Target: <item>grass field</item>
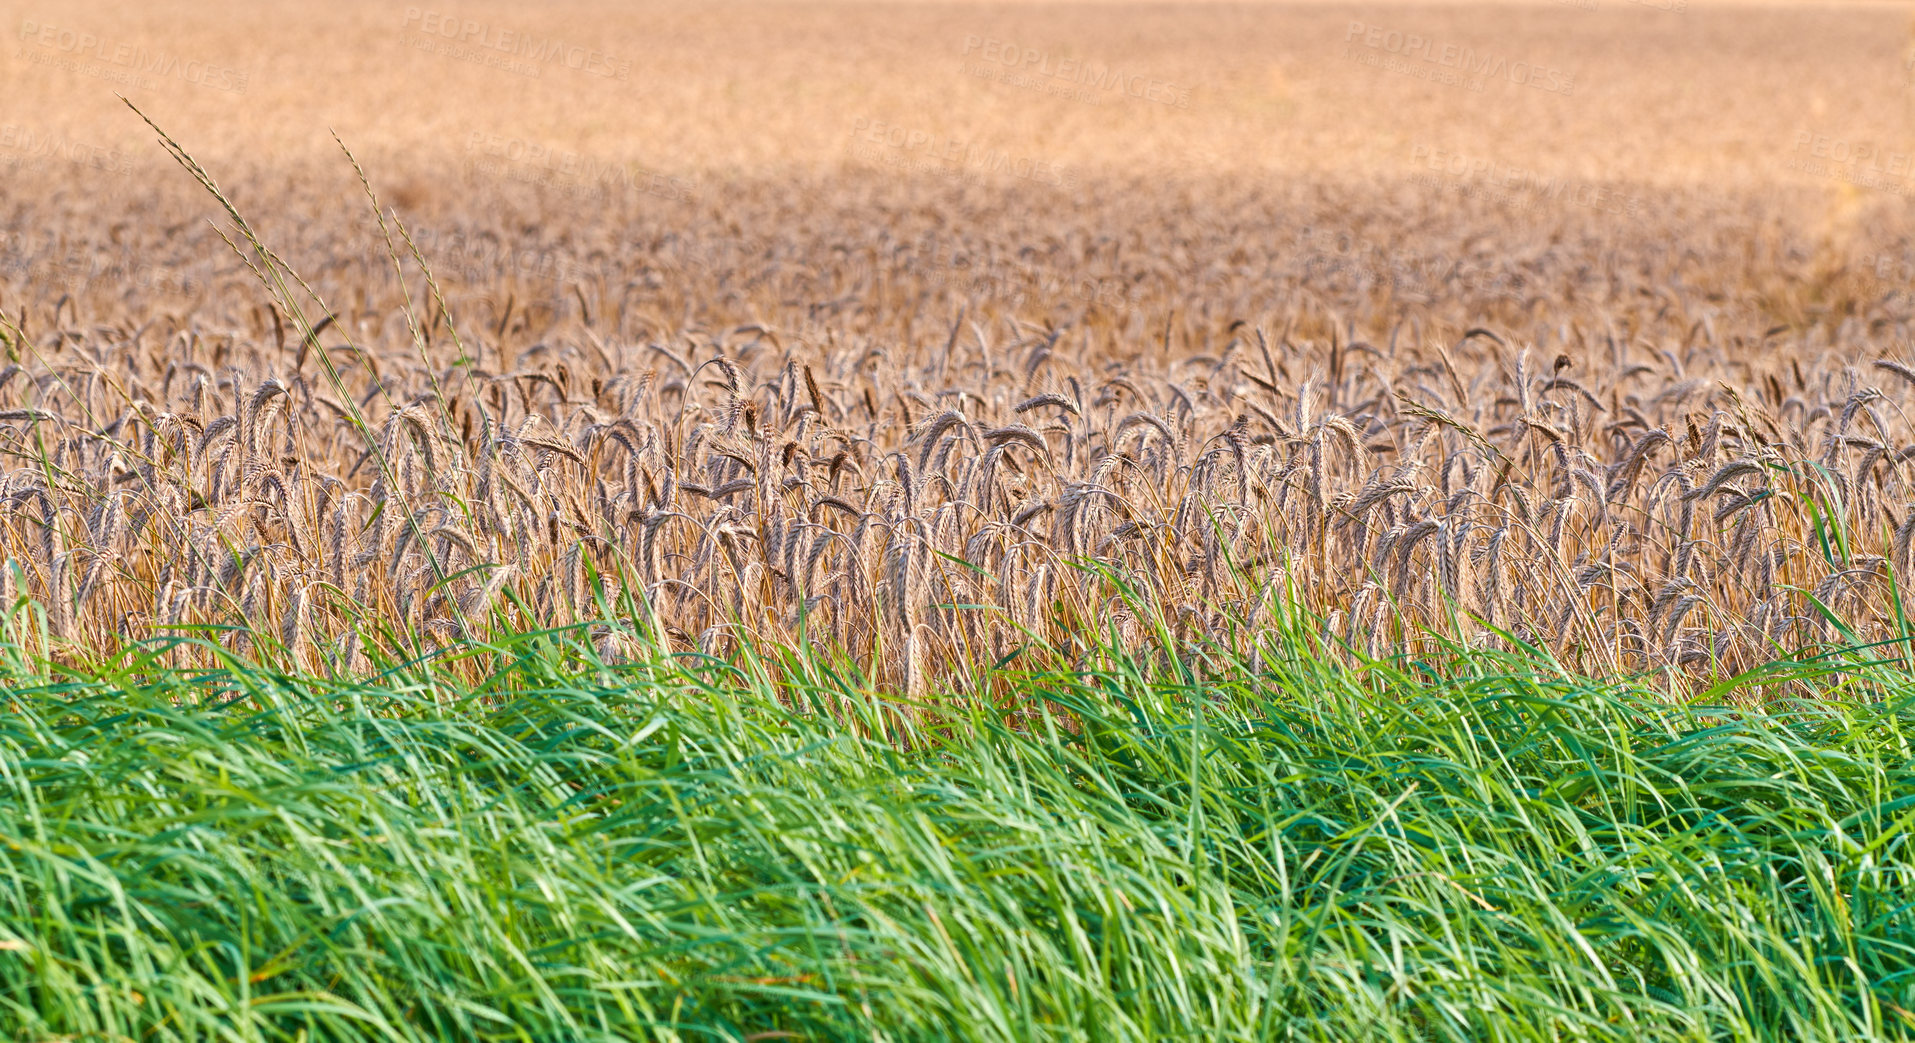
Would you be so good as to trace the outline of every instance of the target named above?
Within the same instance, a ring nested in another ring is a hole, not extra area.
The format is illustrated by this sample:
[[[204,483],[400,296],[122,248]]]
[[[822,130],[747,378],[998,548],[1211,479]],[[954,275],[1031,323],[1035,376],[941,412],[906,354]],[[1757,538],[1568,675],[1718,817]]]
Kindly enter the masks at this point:
[[[134,661],[105,676],[14,678],[5,730],[4,877],[0,884],[0,1009],[31,1038],[968,1039],[1860,1039],[1915,1035],[1910,684],[1905,674],[1828,661],[1788,671],[1816,697],[1763,713],[1671,705],[1633,686],[1576,682],[1524,658],[1481,655],[1439,663],[1329,667],[1304,631],[1271,636],[1270,667],[1209,663],[1226,681],[1156,670],[1114,651],[1081,672],[1013,678],[1057,711],[1036,724],[987,706],[954,707],[938,727],[891,732],[879,698],[859,682],[787,661],[782,684],[759,662],[593,664],[588,645],[551,634],[485,653],[487,680],[467,688],[415,667],[348,684],[237,668],[174,674]]]
[[[682,3],[117,5],[84,0],[0,17],[0,654],[0,1032],[21,1039],[1831,1039],[1915,1037],[1908,700],[1915,687],[1906,585],[1915,568],[1914,21],[1890,5],[1591,0],[1556,3]]]

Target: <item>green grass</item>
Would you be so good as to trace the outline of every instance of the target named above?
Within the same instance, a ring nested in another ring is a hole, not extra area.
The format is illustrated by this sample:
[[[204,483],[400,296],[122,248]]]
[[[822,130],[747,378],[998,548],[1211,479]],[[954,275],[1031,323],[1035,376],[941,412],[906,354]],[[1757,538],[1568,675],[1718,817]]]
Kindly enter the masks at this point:
[[[189,676],[135,660],[85,676],[16,674],[0,724],[0,1019],[24,1039],[325,1039],[1632,1040],[1915,1038],[1914,680],[1887,667],[1797,668],[1796,689],[1829,689],[1830,700],[1767,713],[1671,707],[1626,684],[1592,685],[1518,658],[1471,654],[1440,665],[1342,667],[1293,651],[1213,673],[1226,682],[1181,681],[1108,653],[1102,668],[1020,682],[1058,708],[1050,716],[959,706],[942,723],[880,738],[878,703],[855,682],[771,685],[751,669],[668,659],[618,669],[519,646],[485,683],[454,686],[444,665],[349,685],[246,666]]]

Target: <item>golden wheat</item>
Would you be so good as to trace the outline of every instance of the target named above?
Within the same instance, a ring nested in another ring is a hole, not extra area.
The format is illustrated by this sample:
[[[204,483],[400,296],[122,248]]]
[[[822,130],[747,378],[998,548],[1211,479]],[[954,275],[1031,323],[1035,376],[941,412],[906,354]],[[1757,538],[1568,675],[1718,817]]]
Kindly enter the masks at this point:
[[[1132,643],[1255,648],[1258,632],[1297,607],[1372,654],[1436,640],[1536,642],[1584,669],[1730,670],[1815,641],[1900,634],[1898,590],[1915,546],[1907,225],[1891,192],[1872,195],[1772,165],[1739,182],[1715,159],[1753,142],[1787,159],[1795,133],[1774,112],[1819,129],[1812,99],[1765,87],[1654,162],[1630,121],[1664,96],[1634,12],[1607,12],[1584,43],[1598,89],[1587,103],[1512,96],[1466,145],[1508,164],[1548,143],[1522,113],[1549,104],[1562,134],[1630,145],[1629,162],[1575,182],[1632,202],[1622,213],[1525,188],[1491,192],[1415,165],[1431,133],[1463,98],[1418,91],[1341,58],[1346,19],[1304,9],[1179,14],[1207,44],[1154,51],[1067,10],[886,12],[913,47],[866,58],[901,99],[924,54],[948,56],[982,19],[1021,39],[1065,39],[1198,85],[1202,111],[1074,105],[960,81],[952,120],[1049,153],[1053,122],[1095,143],[1069,188],[1012,179],[897,175],[833,141],[685,121],[723,77],[659,82],[686,103],[646,109],[646,139],[681,141],[700,161],[696,192],[597,192],[468,169],[435,181],[447,154],[378,132],[369,166],[293,154],[283,129],[214,141],[228,194],[184,154],[116,182],[111,207],[63,193],[64,167],[22,170],[22,206],[0,227],[0,295],[10,363],[0,373],[0,598],[43,605],[50,653],[78,657],[206,623],[235,645],[276,644],[301,666],[348,673],[381,646],[427,649],[514,628],[583,622],[608,656],[652,628],[677,648],[725,655],[747,640],[828,644],[910,693],[954,684],[1030,645],[1068,656],[1095,630]],[[609,119],[620,98],[573,84],[543,93],[411,53],[404,69],[468,78],[497,123]],[[812,71],[791,13],[765,9],[762,24],[684,15],[685,34],[746,34],[769,74],[724,81],[762,111],[782,111],[765,87]],[[1888,52],[1872,13],[1819,21],[1740,12],[1753,48],[1813,36],[1817,53]],[[1562,11],[1511,11],[1512,50],[1549,47]],[[1241,59],[1241,39],[1320,41],[1265,75]],[[66,137],[116,145],[130,116],[87,104]],[[1462,14],[1437,8],[1401,17],[1461,39],[1483,30]],[[1241,129],[1275,122],[1281,149],[1240,149]],[[1880,86],[1847,62],[1829,65],[1848,97]],[[684,58],[613,33],[645,66]],[[174,52],[227,47],[184,22]],[[349,114],[404,91],[348,91]],[[366,40],[394,27],[348,4]],[[187,91],[169,107],[200,114],[218,100]],[[386,171],[397,206],[364,205]],[[1724,59],[1710,74],[1726,83],[1749,70]]]
[[[1254,645],[1256,630],[1294,602],[1368,652],[1415,644],[1428,632],[1493,641],[1498,630],[1592,668],[1731,669],[1846,626],[1869,638],[1897,627],[1889,575],[1907,567],[1915,516],[1905,378],[1884,389],[1866,381],[1907,367],[1906,340],[1876,337],[1886,318],[1757,331],[1776,317],[1745,288],[1740,310],[1660,280],[1648,233],[1597,300],[1562,293],[1590,258],[1577,248],[1486,261],[1496,278],[1337,282],[1293,228],[1267,235],[1260,264],[1233,278],[1191,280],[1086,245],[1016,262],[1032,281],[1007,304],[986,246],[935,242],[930,255],[970,259],[993,277],[967,283],[876,229],[844,227],[833,244],[711,239],[698,250],[730,261],[665,269],[678,300],[734,302],[755,321],[729,326],[620,312],[615,267],[535,305],[508,299],[482,326],[442,310],[353,346],[328,330],[416,312],[419,269],[381,280],[375,267],[326,280],[358,297],[309,338],[285,332],[278,304],[254,308],[251,328],[154,330],[82,319],[79,305],[20,319],[0,440],[9,457],[0,540],[10,585],[44,603],[54,651],[100,650],[195,623],[240,624],[227,639],[243,645],[272,634],[299,663],[350,671],[370,640],[441,644],[477,635],[493,612],[520,626],[607,620],[660,629],[678,647],[725,655],[741,638],[830,644],[905,690],[922,691],[1037,640],[1055,649],[1106,625],[1137,641],[1156,615],[1180,642]],[[762,248],[833,306],[792,309],[765,276]],[[242,268],[221,290],[226,300],[271,298]],[[513,316],[544,307],[535,344],[507,336]],[[1121,308],[1075,286],[1127,284]]]

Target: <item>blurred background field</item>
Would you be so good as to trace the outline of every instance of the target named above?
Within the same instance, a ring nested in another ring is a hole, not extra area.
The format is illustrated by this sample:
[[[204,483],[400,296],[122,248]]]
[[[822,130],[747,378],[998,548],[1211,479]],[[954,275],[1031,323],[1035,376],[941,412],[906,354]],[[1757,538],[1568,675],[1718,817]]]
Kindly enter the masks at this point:
[[[1908,129],[1908,14],[1894,5],[1797,5],[1601,0],[1593,7],[1556,3],[1370,5],[790,3],[508,5],[264,4],[214,8],[196,4],[9,6],[6,76],[10,120],[28,130],[122,150],[142,164],[159,159],[110,96],[115,87],[154,106],[215,167],[251,160],[286,170],[303,161],[332,170],[331,127],[373,163],[406,163],[387,177],[417,176],[457,202],[450,178],[471,135],[503,136],[608,160],[629,158],[675,174],[748,177],[838,169],[855,119],[877,119],[1047,157],[1078,170],[1188,178],[1223,172],[1385,177],[1405,170],[1418,143],[1585,178],[1718,187],[1784,183],[1796,130],[1905,148]],[[1567,94],[1502,80],[1479,91],[1389,73],[1351,55],[1404,55],[1351,36],[1352,22],[1402,34],[1560,72]],[[1055,69],[1071,59],[1177,88],[1150,100],[1099,88],[1091,101],[974,75],[976,67]],[[554,41],[601,57],[525,61],[524,41]],[[47,27],[104,41],[91,49],[68,48],[36,31]],[[217,71],[151,71],[141,63],[157,54]],[[537,67],[537,74],[484,64],[483,57]],[[1050,67],[1022,62],[1024,50],[1048,55]],[[123,43],[142,58],[113,61]]]

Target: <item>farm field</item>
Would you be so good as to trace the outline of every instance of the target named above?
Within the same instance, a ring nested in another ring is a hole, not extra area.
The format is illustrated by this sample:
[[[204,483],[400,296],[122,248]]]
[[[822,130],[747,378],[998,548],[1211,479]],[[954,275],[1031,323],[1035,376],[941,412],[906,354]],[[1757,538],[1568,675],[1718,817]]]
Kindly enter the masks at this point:
[[[0,606],[7,699],[0,746],[0,1020],[24,1039],[1841,1039],[1915,1036],[1915,924],[1910,921],[1909,577],[1915,562],[1915,220],[1915,19],[1892,5],[1633,2],[1348,5],[1177,3],[288,4],[7,5],[0,72]]]

